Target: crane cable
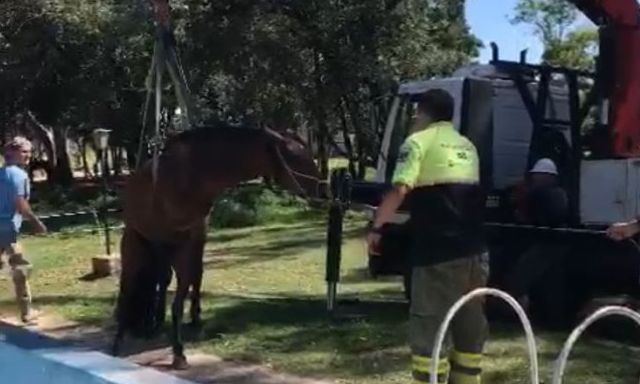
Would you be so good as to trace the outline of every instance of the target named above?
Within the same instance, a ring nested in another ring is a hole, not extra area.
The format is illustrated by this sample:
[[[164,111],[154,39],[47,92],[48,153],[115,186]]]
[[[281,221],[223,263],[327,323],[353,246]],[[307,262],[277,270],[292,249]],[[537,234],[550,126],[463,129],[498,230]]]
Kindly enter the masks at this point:
[[[140,167],[150,104],[152,95],[155,95],[155,127],[153,137],[148,143],[153,153],[152,172],[154,184],[157,179],[158,169],[158,159],[163,139],[161,133],[162,111],[162,79],[165,68],[173,84],[176,97],[181,113],[185,115],[187,127],[195,125],[195,114],[191,94],[182,65],[177,54],[175,38],[170,24],[168,0],[150,0],[153,10],[153,14],[156,26],[156,35],[152,60],[145,82],[145,87],[147,91],[142,118],[142,127],[140,135],[136,168]]]

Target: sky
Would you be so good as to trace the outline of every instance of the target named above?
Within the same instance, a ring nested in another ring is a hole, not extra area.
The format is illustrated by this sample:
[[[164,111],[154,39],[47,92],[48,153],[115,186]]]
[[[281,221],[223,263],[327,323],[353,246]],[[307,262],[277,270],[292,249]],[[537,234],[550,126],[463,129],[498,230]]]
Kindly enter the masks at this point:
[[[533,34],[531,28],[525,25],[512,25],[509,21],[512,15],[517,0],[466,0],[466,18],[473,34],[484,42],[485,47],[480,50],[480,63],[487,63],[491,58],[490,42],[496,42],[499,48],[500,58],[507,60],[519,60],[519,52],[523,49],[528,48],[527,61],[531,63],[539,62],[542,51],[542,45]]]
[[[513,25],[508,21],[513,15],[517,0],[466,0],[466,18],[473,34],[484,42],[485,48],[481,48],[479,59],[481,63],[487,63],[491,58],[490,42],[496,42],[499,48],[500,58],[515,61],[519,60],[519,54],[522,49],[528,48],[527,61],[531,63],[539,63],[543,50],[542,45],[534,34],[530,26],[522,24]],[[574,26],[578,27],[594,25],[581,13]]]

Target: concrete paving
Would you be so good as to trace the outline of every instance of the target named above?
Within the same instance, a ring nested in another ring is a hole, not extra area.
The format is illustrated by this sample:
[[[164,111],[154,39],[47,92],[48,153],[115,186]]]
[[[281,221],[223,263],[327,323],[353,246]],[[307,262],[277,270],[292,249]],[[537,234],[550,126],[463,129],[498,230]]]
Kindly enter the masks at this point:
[[[170,368],[171,352],[165,337],[161,340],[143,341],[128,338],[124,346],[123,359],[117,359],[107,355],[112,335],[99,327],[84,326],[56,316],[44,315],[36,326],[24,327],[14,317],[4,317],[0,323],[0,337],[4,343],[26,350],[47,351],[46,358],[66,364],[71,367],[90,366],[95,372],[121,372],[106,379],[126,379],[121,373],[125,371],[133,372],[138,368],[136,381],[109,381],[105,383],[151,383],[165,384],[166,377],[175,378],[177,384],[196,383],[211,384],[334,384],[335,381],[306,378],[275,371],[267,366],[242,362],[228,361],[216,356],[188,349],[186,353],[190,368],[183,371],[176,371]],[[111,368],[100,369],[100,365]],[[188,380],[183,383],[180,379]]]

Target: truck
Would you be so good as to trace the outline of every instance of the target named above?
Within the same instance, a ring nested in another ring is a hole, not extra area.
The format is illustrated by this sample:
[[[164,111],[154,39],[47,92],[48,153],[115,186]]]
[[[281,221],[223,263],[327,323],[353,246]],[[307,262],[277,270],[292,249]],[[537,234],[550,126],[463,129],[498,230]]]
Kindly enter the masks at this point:
[[[514,267],[525,250],[537,243],[551,241],[566,247],[564,257],[532,285],[530,315],[551,323],[562,322],[575,317],[594,297],[626,295],[633,298],[640,297],[640,248],[635,240],[616,242],[605,237],[605,229],[613,223],[628,221],[640,216],[640,78],[637,74],[640,62],[640,9],[636,1],[572,0],[599,28],[599,53],[595,72],[527,63],[525,50],[518,61],[501,60],[497,45],[492,43],[493,56],[489,63],[466,65],[447,77],[407,81],[400,84],[392,102],[381,142],[374,182],[352,181],[343,169],[332,177],[334,204],[329,224],[327,276],[329,309],[335,308],[335,290],[338,274],[331,271],[339,262],[338,238],[341,211],[354,203],[369,206],[371,215],[390,184],[400,146],[407,135],[418,97],[429,89],[438,88],[447,90],[455,100],[454,126],[476,145],[480,158],[481,183],[487,192],[485,223],[491,259],[490,286],[506,289],[505,280],[528,277],[514,275]],[[567,225],[560,228],[542,227],[523,223],[515,217],[512,197],[535,161],[542,158],[550,158],[558,165],[562,187],[567,191],[570,213]],[[385,226],[382,242],[382,255],[368,257],[371,276],[400,275],[404,277],[405,294],[410,300],[410,267],[407,260],[407,236],[405,225],[410,216],[404,207],[400,207],[392,223]]]

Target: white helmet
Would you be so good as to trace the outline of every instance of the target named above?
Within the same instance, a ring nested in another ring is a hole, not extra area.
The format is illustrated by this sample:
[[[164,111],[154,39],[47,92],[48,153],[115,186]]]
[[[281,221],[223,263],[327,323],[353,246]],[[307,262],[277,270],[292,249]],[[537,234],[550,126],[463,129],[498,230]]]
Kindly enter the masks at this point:
[[[558,175],[556,164],[550,159],[546,158],[542,158],[536,162],[533,168],[528,173],[540,173],[547,174]]]

